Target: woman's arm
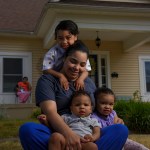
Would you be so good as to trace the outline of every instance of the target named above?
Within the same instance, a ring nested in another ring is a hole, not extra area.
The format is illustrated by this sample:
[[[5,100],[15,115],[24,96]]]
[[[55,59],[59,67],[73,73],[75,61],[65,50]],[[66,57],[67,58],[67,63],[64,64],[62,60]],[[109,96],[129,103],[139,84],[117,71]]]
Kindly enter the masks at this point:
[[[66,124],[61,117],[57,112],[57,109],[56,102],[51,100],[48,100],[41,102],[40,105],[42,111],[47,117],[48,122],[55,130],[63,135],[64,135],[64,136],[66,140],[66,145],[67,143],[66,147],[69,149],[75,150],[76,149],[81,150],[80,137],[71,130]]]

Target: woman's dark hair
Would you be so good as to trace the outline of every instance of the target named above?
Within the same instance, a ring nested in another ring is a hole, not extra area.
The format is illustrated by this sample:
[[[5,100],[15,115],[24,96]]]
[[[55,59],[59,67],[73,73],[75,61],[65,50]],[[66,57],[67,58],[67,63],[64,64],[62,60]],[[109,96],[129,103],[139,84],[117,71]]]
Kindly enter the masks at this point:
[[[84,95],[89,97],[91,101],[91,102],[92,107],[93,105],[91,98],[90,93],[87,93],[89,92],[82,90],[78,90],[80,91],[76,91],[72,94],[69,106],[73,105],[72,104],[73,99],[79,96],[80,96]]]
[[[71,20],[64,20],[62,21],[56,26],[55,31],[55,41],[57,38],[57,32],[60,30],[68,30],[72,35],[76,35],[79,34],[78,27],[76,23]]]
[[[66,51],[66,57],[70,56],[71,55],[76,51],[80,51],[87,54],[87,59],[89,56],[89,50],[82,41],[78,40],[76,41],[75,42],[72,46],[71,44]]]
[[[100,87],[99,89],[98,87],[94,93],[95,103],[96,105],[98,97],[100,94],[106,94],[113,95],[115,100],[115,95],[113,91],[109,88],[105,87]]]

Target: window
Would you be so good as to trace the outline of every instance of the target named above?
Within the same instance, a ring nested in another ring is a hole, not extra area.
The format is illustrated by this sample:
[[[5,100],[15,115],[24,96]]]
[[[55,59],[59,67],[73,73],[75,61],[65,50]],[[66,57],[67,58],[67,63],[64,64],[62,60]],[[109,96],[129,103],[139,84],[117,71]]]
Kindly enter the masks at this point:
[[[5,93],[9,94],[10,93],[14,93],[14,88],[19,80],[20,81],[21,81],[23,76],[28,76],[28,77],[31,83],[32,67],[32,62],[31,53],[12,53],[0,52],[0,83],[3,83],[1,84],[0,85],[0,93]]]
[[[3,61],[3,78],[2,76],[3,80],[3,93],[12,92],[14,92],[14,88],[17,82],[21,81],[23,76],[23,59],[21,58],[5,58],[4,56]]]
[[[150,101],[150,56],[140,56],[139,59],[139,66],[140,78],[140,82],[141,94],[143,101]]]
[[[150,92],[150,59],[149,61],[145,61],[145,78],[146,80],[145,79],[146,88],[146,92]]]

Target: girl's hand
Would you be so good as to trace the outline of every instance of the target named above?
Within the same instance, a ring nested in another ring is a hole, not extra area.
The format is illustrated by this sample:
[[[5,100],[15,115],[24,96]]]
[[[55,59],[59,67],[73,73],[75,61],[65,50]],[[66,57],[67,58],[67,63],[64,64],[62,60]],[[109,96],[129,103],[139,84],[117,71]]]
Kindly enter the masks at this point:
[[[119,118],[120,117],[115,117],[114,120],[114,124],[124,124],[124,123],[123,119]]]
[[[69,83],[66,77],[62,74],[61,75],[59,79],[62,89],[63,88],[66,90],[70,89],[69,88]]]
[[[76,91],[83,90],[84,90],[84,81],[82,79],[78,78],[75,82],[74,84]]]

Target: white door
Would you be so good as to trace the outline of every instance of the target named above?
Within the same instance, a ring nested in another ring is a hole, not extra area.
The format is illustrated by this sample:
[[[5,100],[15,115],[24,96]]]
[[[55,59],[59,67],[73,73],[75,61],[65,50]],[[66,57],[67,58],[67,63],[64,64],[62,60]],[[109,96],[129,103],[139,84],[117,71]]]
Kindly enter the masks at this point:
[[[91,71],[89,74],[89,76],[95,83],[97,87],[109,87],[109,88],[111,87],[110,82],[110,69],[109,56],[109,52],[107,51],[91,51],[90,54],[89,58],[92,70]]]
[[[18,82],[22,80],[22,77],[26,76],[29,78],[29,82],[31,82],[32,78],[32,54],[30,53],[10,53],[0,52],[0,89],[0,104],[14,104],[15,102],[15,98],[16,98],[14,89],[17,83]]]

